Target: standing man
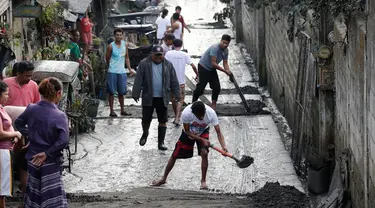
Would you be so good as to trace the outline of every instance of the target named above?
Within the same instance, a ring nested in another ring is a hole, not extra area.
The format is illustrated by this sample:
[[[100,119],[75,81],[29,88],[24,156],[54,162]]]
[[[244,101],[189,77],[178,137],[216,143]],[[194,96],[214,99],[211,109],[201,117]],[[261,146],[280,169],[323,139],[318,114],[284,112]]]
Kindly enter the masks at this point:
[[[163,55],[165,55],[168,51],[172,50],[173,42],[175,40],[175,36],[173,34],[169,33],[167,33],[164,37],[164,41],[162,45],[161,46],[163,49]]]
[[[173,34],[176,39],[182,39],[183,29],[182,31],[183,27],[182,24],[179,20],[179,15],[178,13],[174,13],[172,17],[172,21],[171,28],[170,27],[169,32]]]
[[[180,125],[180,119],[181,109],[184,102],[185,94],[185,67],[186,65],[190,65],[193,69],[196,74],[197,77],[198,75],[198,71],[196,67],[192,61],[189,55],[185,52],[181,51],[181,48],[183,44],[183,40],[176,39],[173,44],[175,49],[166,53],[165,58],[172,63],[175,70],[179,82],[180,88],[180,98],[179,102],[175,102],[175,100],[172,96],[172,104],[175,115],[175,119],[173,123],[177,126]]]
[[[128,52],[128,47],[127,43],[123,39],[123,31],[119,28],[114,30],[115,41],[109,44],[106,51],[106,62],[109,66],[108,65],[107,84],[107,90],[109,94],[109,98],[110,114],[109,116],[113,117],[117,117],[117,115],[114,111],[113,104],[114,106],[114,96],[116,92],[117,92],[120,105],[121,109],[121,115],[127,116],[132,115],[124,110],[124,96],[127,91],[127,76],[125,68],[125,63],[130,72],[130,76],[132,76],[134,72],[131,68]]]
[[[152,48],[151,55],[140,62],[138,68],[135,79],[133,88],[132,97],[137,102],[139,101],[141,90],[142,92],[142,125],[143,133],[139,142],[142,147],[146,144],[150,125],[152,120],[154,109],[156,109],[159,124],[158,129],[158,149],[164,151],[168,149],[164,145],[164,141],[167,127],[166,124],[168,120],[167,109],[170,99],[170,93],[172,93],[176,99],[176,103],[180,100],[180,96],[178,80],[174,69],[172,63],[164,59],[163,51],[162,47],[157,45]]]
[[[25,107],[31,103],[37,103],[40,99],[40,95],[38,90],[38,86],[35,81],[31,80],[33,74],[34,66],[31,62],[23,61],[17,63],[13,66],[16,73],[15,77],[6,78],[4,81],[9,87],[9,98],[6,105],[19,106],[25,106]]]
[[[164,173],[163,177],[159,180],[152,182],[152,185],[157,186],[165,184],[167,179],[168,175],[174,166],[177,159],[185,159],[193,157],[195,143],[197,143],[198,156],[199,154],[202,158],[201,169],[201,189],[208,189],[206,182],[206,177],[208,166],[208,155],[210,142],[209,141],[209,126],[213,125],[217,134],[218,139],[221,146],[224,151],[228,151],[227,150],[224,138],[220,129],[218,118],[214,110],[200,101],[198,101],[186,107],[182,113],[181,119],[183,123],[183,129],[180,137],[176,145],[173,153],[169,160]]]
[[[199,81],[194,91],[193,98],[193,102],[197,101],[198,99],[203,93],[208,82],[212,91],[212,108],[216,111],[217,100],[221,89],[220,82],[218,77],[217,70],[219,70],[225,73],[230,77],[232,73],[229,68],[228,61],[228,52],[229,54],[228,48],[231,38],[229,35],[224,34],[221,39],[220,43],[215,44],[209,47],[201,58],[198,65]],[[223,67],[219,66],[219,62],[223,61]]]
[[[179,15],[179,20],[182,24],[183,28],[182,27],[182,32],[184,32],[184,28],[186,28],[190,34],[190,32],[191,32],[189,28],[187,26],[182,15],[181,16],[181,12],[182,8],[180,6],[176,6],[175,9],[175,13],[178,13]]]
[[[40,96],[38,86],[36,82],[31,79],[33,73],[34,67],[32,63],[24,61],[13,64],[13,70],[16,74],[16,76],[5,79],[4,82],[8,85],[9,89],[9,96],[6,106],[15,106],[26,107],[32,103],[36,103],[40,101]],[[15,152],[15,163],[20,173],[20,187],[23,194],[26,192],[26,186],[28,174],[27,169],[27,162],[25,158],[26,152],[25,148],[20,151]]]

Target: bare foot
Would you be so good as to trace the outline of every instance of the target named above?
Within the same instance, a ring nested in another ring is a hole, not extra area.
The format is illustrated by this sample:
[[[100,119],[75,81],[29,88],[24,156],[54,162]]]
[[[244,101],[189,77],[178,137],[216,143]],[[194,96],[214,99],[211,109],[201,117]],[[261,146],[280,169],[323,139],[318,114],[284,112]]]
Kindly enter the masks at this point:
[[[152,184],[152,186],[160,186],[166,183],[166,180],[162,178],[163,179],[153,181]]]
[[[207,182],[201,182],[201,186],[200,189],[203,190],[207,190],[208,188],[207,184],[205,183]]]

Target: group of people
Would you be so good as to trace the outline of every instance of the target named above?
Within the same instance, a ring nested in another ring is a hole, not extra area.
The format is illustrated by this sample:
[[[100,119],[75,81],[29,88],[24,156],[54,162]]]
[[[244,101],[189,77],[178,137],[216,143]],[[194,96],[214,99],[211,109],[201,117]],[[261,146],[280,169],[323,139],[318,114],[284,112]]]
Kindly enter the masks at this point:
[[[61,100],[63,87],[61,82],[56,78],[51,77],[44,80],[38,85],[31,79],[34,68],[33,64],[29,62],[24,61],[13,64],[13,76],[0,81],[0,154],[1,158],[0,163],[0,208],[5,207],[5,198],[13,194],[13,166],[18,171],[21,183],[19,187],[21,192],[24,196],[24,205],[20,207],[30,208],[43,207],[67,207],[67,202],[65,193],[63,187],[61,175],[62,151],[67,145],[69,136],[68,119],[64,112],[60,111],[56,105]]]
[[[180,6],[176,6],[175,9],[175,13],[169,18],[167,17],[169,12],[167,9],[163,9],[162,12],[161,16],[158,17],[155,23],[157,27],[157,39],[159,44],[162,44],[163,40],[165,40],[165,37],[169,34],[174,36],[174,38],[182,40],[183,38],[184,33],[184,29],[186,29],[190,32],[191,32],[184,20],[183,15],[182,17],[181,12],[182,8]]]
[[[195,144],[197,142],[198,154],[202,157],[201,172],[202,170],[201,189],[207,189],[206,176],[208,164],[209,136],[209,126],[213,125],[215,129],[222,148],[227,151],[223,135],[221,132],[216,111],[216,107],[218,96],[220,92],[220,82],[218,77],[217,70],[224,71],[228,76],[232,76],[228,63],[228,48],[231,38],[229,35],[223,35],[221,39],[220,43],[212,45],[203,55],[198,64],[198,68],[193,64],[189,55],[185,52],[181,51],[183,41],[179,39],[173,39],[174,50],[169,51],[164,55],[163,47],[158,45],[154,46],[149,57],[141,61],[138,67],[133,87],[132,96],[137,103],[142,95],[142,126],[143,132],[139,142],[142,147],[146,144],[154,110],[156,110],[158,121],[158,150],[167,150],[164,142],[167,128],[168,114],[168,105],[171,100],[175,116],[173,123],[178,127],[182,122],[183,126],[181,135],[175,146],[173,153],[167,164],[165,172],[163,176],[160,180],[153,181],[152,185],[157,186],[164,184],[177,159],[192,158]],[[187,106],[181,113],[181,109],[184,102],[185,92],[185,65],[191,65],[196,74],[199,79],[193,97],[193,103]],[[205,105],[202,101],[197,101],[202,94],[208,82],[212,90],[212,106]],[[220,61],[224,62],[223,67],[219,66]]]
[[[131,75],[135,75],[132,97],[137,103],[142,95],[142,132],[139,142],[142,147],[147,141],[154,110],[156,110],[159,124],[158,129],[158,150],[167,150],[164,143],[167,127],[169,102],[172,101],[175,118],[173,122],[176,126],[183,124],[182,132],[166,167],[163,177],[159,180],[153,181],[151,185],[158,186],[164,184],[177,159],[192,158],[195,144],[197,142],[198,154],[202,157],[201,172],[202,170],[201,189],[207,189],[206,178],[208,164],[209,140],[209,126],[214,126],[221,147],[226,151],[227,149],[216,112],[216,103],[220,90],[220,82],[218,77],[217,70],[222,71],[231,77],[231,73],[228,63],[228,46],[231,40],[230,35],[223,35],[219,43],[213,45],[206,50],[196,67],[187,53],[182,51],[183,43],[182,36],[176,38],[174,29],[184,27],[189,30],[179,14],[181,8],[176,6],[176,14],[172,19],[170,33],[166,33],[161,45],[174,46],[167,49],[159,44],[152,48],[151,55],[140,62],[136,73],[131,69],[128,51],[128,45],[124,40],[123,31],[119,29],[114,30],[115,40],[108,45],[105,58],[108,66],[107,87],[109,94],[110,116],[117,116],[113,109],[114,95],[117,93],[121,107],[121,115],[130,115],[124,108],[124,96],[127,91],[126,87],[127,79],[125,64],[129,70]],[[0,207],[5,207],[5,197],[12,195],[12,157],[20,174],[20,190],[25,196],[24,207],[68,207],[61,177],[62,150],[68,145],[69,130],[67,116],[57,108],[56,104],[60,101],[63,87],[61,81],[53,77],[45,79],[38,85],[31,79],[34,67],[30,62],[18,62],[13,67],[13,76],[0,82],[0,158]],[[190,65],[199,79],[193,95],[193,103],[182,110],[185,96],[185,65]],[[208,82],[212,90],[212,107],[196,100],[202,95]],[[78,31],[72,33],[73,39],[79,36]],[[15,106],[19,107],[18,112],[14,112]],[[223,67],[218,65],[223,61]],[[72,44],[72,50],[76,45]]]
[[[214,126],[221,146],[226,152],[227,150],[223,135],[220,129],[218,118],[216,113],[217,101],[221,88],[217,70],[221,71],[230,76],[232,76],[228,63],[228,49],[231,39],[230,35],[223,35],[220,42],[209,47],[202,56],[197,67],[196,67],[187,53],[181,50],[183,46],[183,27],[190,31],[180,14],[182,8],[177,6],[171,22],[166,18],[169,10],[163,10],[162,15],[157,19],[159,45],[154,46],[149,57],[141,61],[138,67],[133,87],[132,94],[133,98],[137,103],[142,95],[142,126],[143,132],[138,143],[142,146],[146,144],[149,134],[149,130],[154,110],[156,110],[158,122],[158,150],[167,150],[164,142],[167,128],[168,114],[168,105],[171,100],[175,114],[174,125],[179,126],[181,122],[183,126],[181,135],[175,146],[173,153],[168,162],[163,177],[159,180],[153,181],[151,185],[158,186],[164,184],[177,159],[184,159],[192,157],[195,143],[197,143],[198,154],[202,157],[201,172],[202,170],[201,189],[207,189],[206,176],[208,164],[209,140],[209,125]],[[193,103],[189,105],[181,112],[185,96],[185,69],[186,65],[190,65],[196,74],[198,82],[193,95]],[[212,105],[208,106],[197,99],[203,94],[208,82],[212,91]],[[223,67],[218,64],[223,62]]]

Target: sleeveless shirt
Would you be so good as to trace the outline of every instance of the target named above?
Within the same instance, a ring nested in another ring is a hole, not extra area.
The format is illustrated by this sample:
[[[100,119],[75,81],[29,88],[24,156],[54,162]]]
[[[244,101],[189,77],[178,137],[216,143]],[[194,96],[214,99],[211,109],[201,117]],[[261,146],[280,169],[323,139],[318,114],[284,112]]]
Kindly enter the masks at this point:
[[[109,65],[109,69],[108,72],[111,73],[121,74],[126,73],[125,68],[126,47],[126,42],[122,40],[120,48],[117,46],[115,42],[113,42],[111,43],[112,47],[112,51]]]

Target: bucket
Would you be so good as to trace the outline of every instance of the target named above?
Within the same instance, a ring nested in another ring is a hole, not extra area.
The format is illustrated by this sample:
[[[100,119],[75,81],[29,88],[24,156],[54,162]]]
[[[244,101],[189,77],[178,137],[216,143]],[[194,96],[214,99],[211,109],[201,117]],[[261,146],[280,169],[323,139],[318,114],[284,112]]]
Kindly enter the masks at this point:
[[[101,100],[107,100],[108,96],[108,92],[107,92],[106,88],[100,88],[98,92],[98,98]]]
[[[330,183],[330,165],[326,165],[318,169],[314,169],[313,167],[309,167],[308,172],[308,191],[314,194],[322,194],[328,192]]]
[[[84,99],[83,104],[87,106],[86,112],[87,116],[94,118],[96,117],[98,113],[99,101],[100,100],[94,99]]]

